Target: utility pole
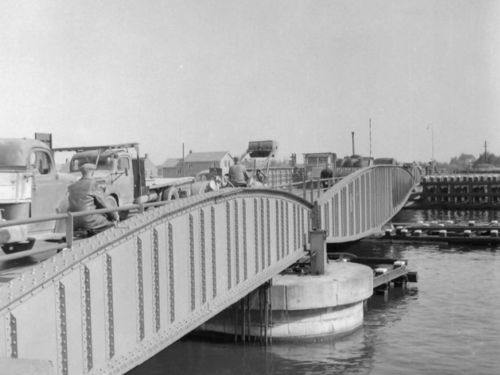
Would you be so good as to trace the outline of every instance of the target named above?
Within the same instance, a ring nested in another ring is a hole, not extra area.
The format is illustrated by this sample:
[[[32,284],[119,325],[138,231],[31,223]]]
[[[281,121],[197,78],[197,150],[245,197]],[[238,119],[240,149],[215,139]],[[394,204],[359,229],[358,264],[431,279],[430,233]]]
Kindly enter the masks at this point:
[[[434,135],[433,128],[432,124],[427,127],[430,127],[431,133],[431,161],[434,161]]]
[[[355,155],[355,143],[354,136],[355,132],[353,131],[351,132],[352,136],[352,155]]]
[[[185,154],[184,141],[182,144],[182,164],[181,168],[182,172],[182,176],[184,176],[184,164]]]
[[[369,153],[370,159],[372,156],[372,135],[371,128],[372,130],[371,125],[371,118],[369,118]]]
[[[487,163],[487,142],[485,139],[484,146],[484,163]]]

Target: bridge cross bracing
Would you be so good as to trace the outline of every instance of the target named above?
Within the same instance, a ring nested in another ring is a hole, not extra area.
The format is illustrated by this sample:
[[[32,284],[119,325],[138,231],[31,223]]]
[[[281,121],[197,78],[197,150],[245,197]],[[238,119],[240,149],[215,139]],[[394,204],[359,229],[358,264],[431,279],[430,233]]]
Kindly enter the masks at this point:
[[[230,189],[178,200],[128,219],[115,228],[81,241],[0,286],[0,358],[35,358],[52,361],[55,374],[124,373],[166,347],[208,319],[237,301],[305,255],[309,232],[313,225],[326,230],[330,241],[343,242],[361,238],[377,230],[402,207],[412,188],[411,177],[405,170],[395,167],[374,167],[364,169],[345,178],[322,194],[314,205],[288,192],[265,189]]]

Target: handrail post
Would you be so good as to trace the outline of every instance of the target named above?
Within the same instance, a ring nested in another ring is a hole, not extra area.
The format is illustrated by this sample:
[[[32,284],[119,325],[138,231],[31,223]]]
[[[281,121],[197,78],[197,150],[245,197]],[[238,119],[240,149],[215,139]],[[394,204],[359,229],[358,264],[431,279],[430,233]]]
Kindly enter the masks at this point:
[[[304,171],[302,175],[303,179],[302,178],[303,182],[303,197],[305,201],[306,199],[306,171],[304,168]]]
[[[68,212],[66,220],[66,243],[68,248],[72,248],[74,231],[74,217],[72,213]]]
[[[312,204],[314,201],[314,181],[313,177],[311,177],[310,184],[310,198]]]

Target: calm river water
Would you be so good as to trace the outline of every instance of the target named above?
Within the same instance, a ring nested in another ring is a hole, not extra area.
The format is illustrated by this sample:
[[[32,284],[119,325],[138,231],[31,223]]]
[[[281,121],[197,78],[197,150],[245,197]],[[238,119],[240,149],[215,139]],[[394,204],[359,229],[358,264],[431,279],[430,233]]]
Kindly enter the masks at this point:
[[[372,297],[368,304],[363,327],[351,335],[335,342],[327,342],[292,344],[274,344],[266,348],[259,345],[205,342],[188,339],[181,340],[129,373],[129,375],[192,374],[285,374],[454,374],[500,374],[500,248],[472,248],[467,246],[428,244],[398,244],[361,242],[344,251],[372,256],[402,257],[409,260],[409,268],[418,272],[418,283],[412,283],[406,293],[393,289],[386,303],[381,296]],[[407,210],[394,217],[394,222],[442,219],[487,221],[500,218],[500,212],[490,211],[429,211]]]

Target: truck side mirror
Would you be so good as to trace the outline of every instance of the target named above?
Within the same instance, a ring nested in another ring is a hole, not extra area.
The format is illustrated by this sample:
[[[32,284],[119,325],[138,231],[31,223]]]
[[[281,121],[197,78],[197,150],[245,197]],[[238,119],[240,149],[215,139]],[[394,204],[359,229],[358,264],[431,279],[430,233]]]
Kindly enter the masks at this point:
[[[112,169],[113,173],[117,173],[118,169],[118,160],[114,158],[113,158],[111,162],[112,164]]]

